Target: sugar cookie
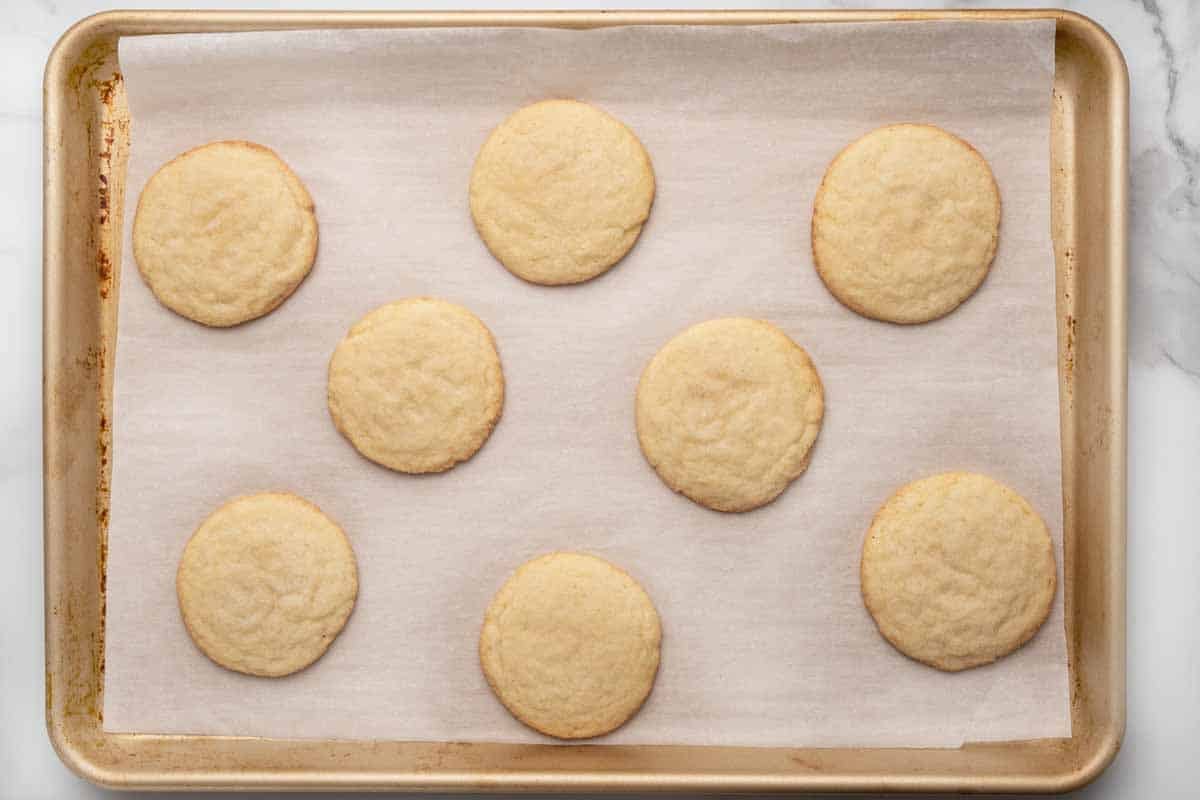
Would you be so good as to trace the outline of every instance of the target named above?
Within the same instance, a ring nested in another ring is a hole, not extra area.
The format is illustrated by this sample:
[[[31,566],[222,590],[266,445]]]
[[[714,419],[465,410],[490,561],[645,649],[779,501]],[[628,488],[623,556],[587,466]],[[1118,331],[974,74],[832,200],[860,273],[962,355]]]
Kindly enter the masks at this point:
[[[719,511],[747,511],[772,501],[805,470],[824,415],[823,385],[806,351],[768,321],[729,317],[693,325],[666,344],[645,368],[638,386],[636,402],[637,431],[643,454],[666,484],[696,502]]]
[[[315,259],[318,237],[313,202],[303,184],[282,160],[267,147],[243,141],[219,141],[190,150],[164,165],[148,180],[139,200],[133,228],[133,253],[141,275],[160,303],[181,315],[209,326],[230,327],[266,314],[283,302],[307,276]]]
[[[177,594],[184,623],[195,644],[216,663],[234,671],[263,676],[283,676],[305,668],[322,656],[345,624],[354,606],[358,586],[355,556],[341,528],[314,505],[292,494],[265,493],[237,498],[225,504],[205,519],[187,543],[177,571]]]
[[[540,732],[560,738],[575,739],[602,735],[619,727],[637,712],[651,691],[659,665],[661,633],[659,617],[648,595],[634,579],[613,564],[591,555],[556,552],[524,563],[499,590],[486,612],[479,643],[482,670],[495,694],[515,717]]]
[[[336,348],[329,366],[327,399],[334,424],[362,455],[384,466],[406,473],[442,472],[471,457],[489,437],[502,411],[505,385],[500,362],[491,333],[478,318],[461,306],[433,298],[409,298],[377,308],[354,325]]]
[[[996,251],[1000,221],[1000,197],[992,171],[982,156],[966,142],[932,125],[902,124],[879,128],[847,146],[829,166],[815,197],[812,221],[812,248],[816,269],[829,290],[846,306],[870,318],[899,323],[922,323],[948,314],[977,290],[987,274]]]
[[[989,663],[1016,650],[1033,636],[1048,616],[1056,589],[1056,569],[1052,542],[1044,522],[1025,500],[1010,488],[986,476],[952,471],[916,481],[899,489],[876,514],[865,539],[861,563],[861,587],[864,600],[882,635],[900,651],[917,660],[943,670],[956,671]]]
[[[550,285],[578,283],[601,274],[623,258],[634,245],[649,214],[656,189],[651,162],[641,142],[623,123],[596,107],[573,100],[547,100],[519,109],[492,132],[478,155],[470,181],[470,209],[476,226],[490,252],[515,275],[534,283]]]

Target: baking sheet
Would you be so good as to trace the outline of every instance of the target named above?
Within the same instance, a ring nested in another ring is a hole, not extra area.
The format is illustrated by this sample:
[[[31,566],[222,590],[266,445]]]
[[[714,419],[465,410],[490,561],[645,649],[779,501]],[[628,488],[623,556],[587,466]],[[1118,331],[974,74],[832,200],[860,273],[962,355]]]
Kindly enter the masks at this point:
[[[515,723],[492,697],[477,667],[475,644],[483,609],[508,572],[531,555],[564,548],[594,551],[624,566],[648,588],[665,622],[663,664],[655,690],[640,716],[605,742],[754,745],[956,745],[962,741],[1069,736],[1069,698],[1060,592],[1049,622],[1030,645],[996,665],[949,676],[909,661],[882,642],[858,598],[858,552],[869,517],[893,488],[915,477],[953,467],[988,472],[1021,490],[1048,521],[1061,554],[1061,503],[1053,262],[1049,237],[1048,135],[1054,23],[1032,21],[688,29],[331,31],[133,38],[120,43],[133,121],[129,206],[153,169],[183,149],[217,138],[248,138],[274,147],[307,183],[316,203],[322,242],[314,273],[277,312],[235,330],[205,330],[156,305],[125,249],[117,347],[104,724],[111,731],[443,740],[546,741]],[[1001,243],[993,271],[976,297],[943,321],[906,329],[861,319],[832,300],[811,268],[807,227],[812,195],[827,163],[844,144],[877,125],[902,120],[932,121],[968,138],[994,165],[1004,204]],[[826,422],[808,472],[772,506],[744,515],[718,515],[666,490],[640,456],[633,427],[632,396],[641,367],[669,337],[693,321],[733,314],[773,319],[811,352],[826,386]],[[513,278],[489,257],[470,224],[465,188],[474,155],[490,128],[517,106],[551,95],[594,101],[632,125],[653,158],[660,188],[650,222],[633,254],[603,278],[574,288],[539,288]],[[194,650],[178,617],[172,577],[183,543],[204,515],[232,495],[285,488],[312,499],[346,527],[359,557],[362,587],[356,614],[328,654],[311,669],[276,682],[225,672]],[[347,328],[372,307],[411,294],[435,294],[470,306],[497,335],[509,388],[504,418],[476,458],[441,477],[404,477],[367,463],[332,429],[324,404],[326,359]]]

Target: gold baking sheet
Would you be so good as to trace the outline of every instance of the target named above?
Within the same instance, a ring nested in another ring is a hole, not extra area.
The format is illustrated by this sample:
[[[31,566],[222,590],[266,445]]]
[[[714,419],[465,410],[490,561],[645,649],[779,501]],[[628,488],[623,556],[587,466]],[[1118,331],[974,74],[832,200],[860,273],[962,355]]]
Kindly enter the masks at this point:
[[[110,12],[86,19],[66,33],[50,57],[45,80],[44,378],[47,718],[51,740],[66,763],[89,780],[118,787],[379,788],[422,790],[871,790],[1060,791],[1090,780],[1115,756],[1124,727],[1124,641],[1127,75],[1120,52],[1105,32],[1081,16],[1058,11],[830,12],[577,12],[519,13]],[[116,58],[118,38],[137,34],[330,27],[535,26],[584,27],[637,24],[819,24],[906,19],[1047,19],[1057,19],[1055,91],[1052,122],[1052,230],[1057,261],[1065,532],[1064,591],[1071,680],[1073,736],[1069,739],[964,745],[960,749],[653,747],[318,741],[104,733],[101,726],[104,638],[104,573],[116,288],[129,127]]]

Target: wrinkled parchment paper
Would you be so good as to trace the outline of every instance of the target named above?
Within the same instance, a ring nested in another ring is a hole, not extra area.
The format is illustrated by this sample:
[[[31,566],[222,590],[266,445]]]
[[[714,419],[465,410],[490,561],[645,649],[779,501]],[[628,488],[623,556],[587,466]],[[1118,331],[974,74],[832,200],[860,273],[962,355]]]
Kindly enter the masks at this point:
[[[556,548],[596,552],[631,571],[658,605],[665,631],[662,665],[652,697],[634,721],[603,741],[658,744],[955,746],[963,741],[1070,735],[1061,590],[1048,623],[1030,645],[998,664],[950,676],[908,660],[881,639],[859,598],[860,543],[873,512],[897,486],[947,468],[983,470],[1028,496],[1061,542],[1060,455],[1048,153],[1054,26],[1050,21],[699,28],[627,28],[580,32],[520,29],[303,32],[124,38],[120,52],[134,122],[128,208],[156,167],[187,148],[221,138],[245,138],[274,147],[306,183],[316,201],[321,246],[314,270],[292,298],[266,318],[229,330],[206,329],[159,307],[138,275],[127,240],[119,301],[104,726],[114,731],[443,740],[539,741],[492,698],[477,664],[476,643],[483,610],[508,573],[527,558]],[[902,327],[870,321],[843,309],[823,287],[810,262],[811,199],[826,166],[842,146],[878,125],[905,120],[936,122],[973,142],[994,167],[1005,206],[998,257],[982,289],[953,315],[928,325]],[[728,314],[772,319],[810,351],[826,386],[827,414],[809,471],[772,505],[740,516],[709,512],[667,489],[642,459],[634,431],[633,398],[640,371],[659,347],[688,324]],[[474,156],[490,129],[519,106],[549,96],[594,102],[632,126],[651,154],[659,186],[652,216],[631,256],[601,278],[572,288],[541,288],[515,279],[489,256],[470,222],[466,190]],[[310,498],[346,528],[362,570],[359,603],[343,635],[314,667],[286,679],[250,678],[216,667],[192,645],[178,615],[173,576],[185,541],[205,515],[234,495],[286,489]],[[441,476],[407,477],[367,463],[333,429],[325,405],[327,359],[349,326],[375,306],[410,295],[435,295],[469,306],[496,334],[507,380],[507,407],[492,438],[474,459]]]

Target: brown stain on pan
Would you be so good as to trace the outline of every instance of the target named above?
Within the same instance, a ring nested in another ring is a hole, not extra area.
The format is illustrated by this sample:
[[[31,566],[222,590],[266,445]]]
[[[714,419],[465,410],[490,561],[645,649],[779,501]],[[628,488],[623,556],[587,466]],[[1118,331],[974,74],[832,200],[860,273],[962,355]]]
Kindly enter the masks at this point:
[[[1064,355],[1064,370],[1068,379],[1073,376],[1075,365],[1075,358],[1077,334],[1077,320],[1073,315],[1068,313],[1065,318],[1066,332],[1066,341]]]
[[[85,78],[89,78],[96,70],[103,66],[112,55],[115,47],[115,40],[105,38],[96,41],[85,49],[76,62],[72,66],[67,76],[66,82],[70,88],[77,91],[83,87]]]
[[[99,98],[103,104],[111,108],[113,107],[115,94],[122,84],[123,79],[120,73],[114,73],[111,78],[104,80],[99,80],[94,82],[99,94]]]
[[[101,297],[107,299],[111,291],[112,285],[113,273],[111,260],[105,250],[101,248],[97,252],[97,273],[99,281],[98,289]]]
[[[100,224],[104,225],[109,221],[109,205],[108,176],[102,173],[98,176],[99,180],[98,213]]]
[[[92,229],[97,285],[102,317],[113,313],[107,304],[114,303],[120,242],[123,174],[130,136],[130,118],[124,106],[124,78],[114,64],[108,78],[90,81],[89,85],[100,105],[98,140],[93,139],[98,170],[96,189],[96,224]],[[103,719],[102,695],[104,682],[107,597],[107,569],[112,448],[111,401],[105,390],[111,383],[111,351],[107,335],[102,333],[98,373],[95,375],[99,417],[96,438],[96,482],[94,508],[97,537],[96,563],[98,587],[98,614],[90,644],[93,697],[90,711],[102,725]]]
[[[103,80],[92,80],[88,85],[93,89],[105,112],[100,119],[99,149],[96,156],[99,161],[96,210],[99,230],[106,231],[119,222],[111,217],[115,203],[111,189],[111,179],[114,169],[113,159],[118,136],[122,142],[128,140],[129,120],[116,113],[119,98],[123,91],[123,75],[115,71],[110,78]],[[106,246],[95,241],[96,263],[99,293],[102,300],[108,300],[114,283],[115,271],[113,261]],[[92,237],[96,238],[95,228]]]
[[[96,685],[102,687],[105,667],[104,650],[107,598],[107,567],[108,545],[111,430],[107,411],[102,405],[97,440],[97,459],[98,463],[95,508],[98,544],[97,551],[97,569],[99,592],[99,607],[98,620],[92,644],[93,673],[96,677]],[[97,716],[103,722],[102,704],[97,703]]]

